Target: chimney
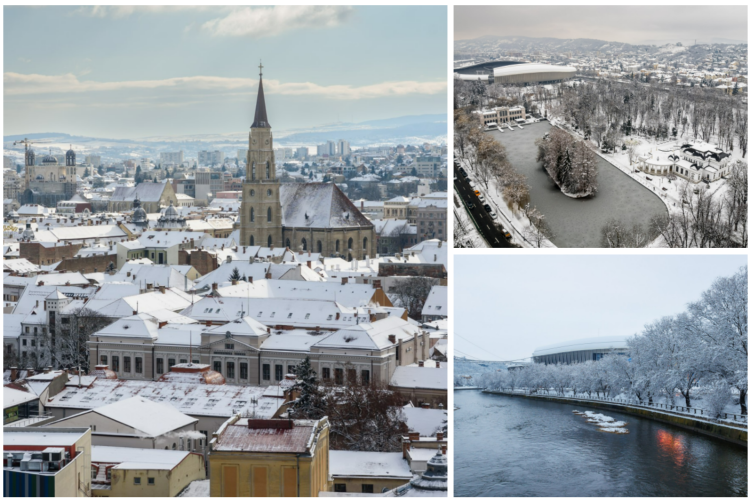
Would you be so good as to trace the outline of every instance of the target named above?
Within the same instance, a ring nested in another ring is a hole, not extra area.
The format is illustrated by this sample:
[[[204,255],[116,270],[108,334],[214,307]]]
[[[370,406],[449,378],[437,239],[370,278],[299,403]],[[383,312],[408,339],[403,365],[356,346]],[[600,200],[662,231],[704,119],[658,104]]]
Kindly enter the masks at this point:
[[[268,271],[265,275],[265,279],[270,279],[272,278],[272,274],[269,272]]]
[[[131,272],[129,271],[127,271],[126,276],[129,277],[131,276]]]
[[[33,368],[32,367],[28,367],[30,368],[27,368],[27,372],[26,377],[31,377],[35,375],[35,372]]]
[[[218,289],[218,284],[216,283],[212,283],[212,291],[217,291]]]
[[[381,284],[381,280],[373,280],[372,286],[376,289],[381,288],[382,288]]]
[[[436,436],[437,441],[442,441],[444,436],[442,432],[438,432],[437,431]]]
[[[167,288],[163,285],[160,285],[159,287],[159,291],[163,294],[165,294],[165,289]]]
[[[319,333],[320,331],[320,327],[318,324],[315,328],[316,333]]]
[[[311,262],[309,259],[307,262],[307,267],[311,269],[312,265],[311,267]]]
[[[51,369],[51,367],[49,366],[45,367],[44,366],[43,373],[47,374],[50,373]]]
[[[44,281],[39,281],[37,284],[37,286],[44,286]]]
[[[267,333],[270,334],[271,332],[271,331],[270,327],[267,327]]]
[[[409,440],[413,442],[418,441],[419,441],[420,437],[420,436],[419,432],[409,432],[408,435]]]
[[[168,323],[167,321],[163,321],[158,323],[158,329],[160,329],[167,325]]]
[[[236,286],[238,282],[236,279],[232,279],[231,282],[232,286]]]
[[[393,344],[396,344],[396,335],[394,334],[392,334],[388,336],[388,340]]]
[[[212,322],[213,321],[210,320],[206,321],[206,325],[207,327],[211,327],[212,326]]]
[[[251,285],[253,282],[253,277],[251,276],[248,277],[248,281]]]
[[[338,311],[336,314],[336,318],[334,319],[339,320],[340,318],[340,314]]]
[[[136,315],[138,314],[137,309],[135,310],[133,310],[132,315]]]
[[[436,361],[436,368],[440,368],[440,361]]]
[[[348,277],[343,277],[341,283],[343,284],[341,285],[346,285],[348,282]]]
[[[10,377],[10,381],[13,382],[17,380],[18,376],[18,368],[16,367],[11,367],[10,370],[11,372]]]
[[[428,403],[422,403],[421,408],[428,409],[432,406]]]
[[[403,458],[407,460],[407,456],[409,449],[410,451],[410,442],[406,439],[402,439],[402,450]]]
[[[153,290],[153,283],[148,283],[146,284],[147,290]]]
[[[420,360],[418,363],[419,368],[420,367],[424,367],[424,361]]]
[[[244,246],[243,247],[243,254],[247,253],[246,252],[246,248],[248,247]]]
[[[437,256],[435,253],[433,261],[436,262],[437,258]]]

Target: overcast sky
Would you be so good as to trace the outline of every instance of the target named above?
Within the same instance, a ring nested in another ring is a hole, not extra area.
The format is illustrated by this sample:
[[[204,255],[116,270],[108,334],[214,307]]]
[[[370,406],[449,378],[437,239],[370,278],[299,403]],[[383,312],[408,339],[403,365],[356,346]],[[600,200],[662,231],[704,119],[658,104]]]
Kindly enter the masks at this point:
[[[454,284],[455,347],[457,356],[469,355],[479,359],[512,360],[529,357],[536,348],[568,340],[609,335],[632,335],[641,332],[643,326],[662,317],[684,311],[686,304],[700,299],[701,292],[709,288],[716,277],[733,275],[740,267],[747,264],[747,256],[683,256],[677,255],[653,256],[511,256],[455,255],[454,260]]]
[[[486,35],[567,38],[587,38],[636,44],[656,44],[660,41],[669,42],[676,41],[691,42],[697,38],[706,41],[711,38],[722,38],[747,42],[747,6],[639,6],[458,6],[454,10],[455,40],[475,38]]]
[[[247,130],[252,122],[260,58],[264,65],[264,84],[270,120],[276,130],[323,125],[339,121],[355,122],[419,114],[447,113],[447,7],[348,7],[344,6],[208,7],[52,7],[4,7],[4,133],[64,132],[114,138],[162,135],[238,132]]]

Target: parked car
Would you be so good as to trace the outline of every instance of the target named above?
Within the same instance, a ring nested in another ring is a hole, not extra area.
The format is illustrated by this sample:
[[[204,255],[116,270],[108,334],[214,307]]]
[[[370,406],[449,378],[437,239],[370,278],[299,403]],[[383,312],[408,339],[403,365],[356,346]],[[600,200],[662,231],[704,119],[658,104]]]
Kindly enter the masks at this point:
[[[485,209],[488,213],[490,213],[492,212],[492,207],[488,204],[485,204],[483,205]]]

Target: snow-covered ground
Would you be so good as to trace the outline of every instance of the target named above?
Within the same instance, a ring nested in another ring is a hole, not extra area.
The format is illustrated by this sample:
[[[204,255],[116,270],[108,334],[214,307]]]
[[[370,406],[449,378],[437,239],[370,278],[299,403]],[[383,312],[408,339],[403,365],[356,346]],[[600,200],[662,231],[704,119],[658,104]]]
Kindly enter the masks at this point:
[[[573,409],[573,413],[580,416],[585,417],[587,422],[591,423],[598,427],[600,431],[621,434],[626,434],[630,432],[626,427],[627,423],[623,421],[618,421],[612,417],[607,416],[603,414],[590,411],[580,412]]]
[[[209,478],[204,480],[196,480],[191,482],[178,496],[181,497],[210,497],[210,482]]]
[[[461,206],[454,210],[454,217],[458,220],[454,221],[454,225],[460,222],[466,230],[466,235],[462,238],[460,242],[458,240],[454,243],[461,243],[464,247],[473,248],[490,248],[490,246],[478,231],[465,206],[459,202]]]

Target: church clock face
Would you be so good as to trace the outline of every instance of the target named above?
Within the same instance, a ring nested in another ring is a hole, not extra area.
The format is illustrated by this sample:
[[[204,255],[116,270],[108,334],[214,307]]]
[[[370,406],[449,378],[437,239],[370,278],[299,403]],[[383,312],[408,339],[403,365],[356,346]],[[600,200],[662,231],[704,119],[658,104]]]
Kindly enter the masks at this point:
[[[252,143],[254,145],[256,145],[257,142],[255,138],[253,138]]]
[[[265,145],[267,146],[269,144],[269,140],[267,137],[265,140]]]

